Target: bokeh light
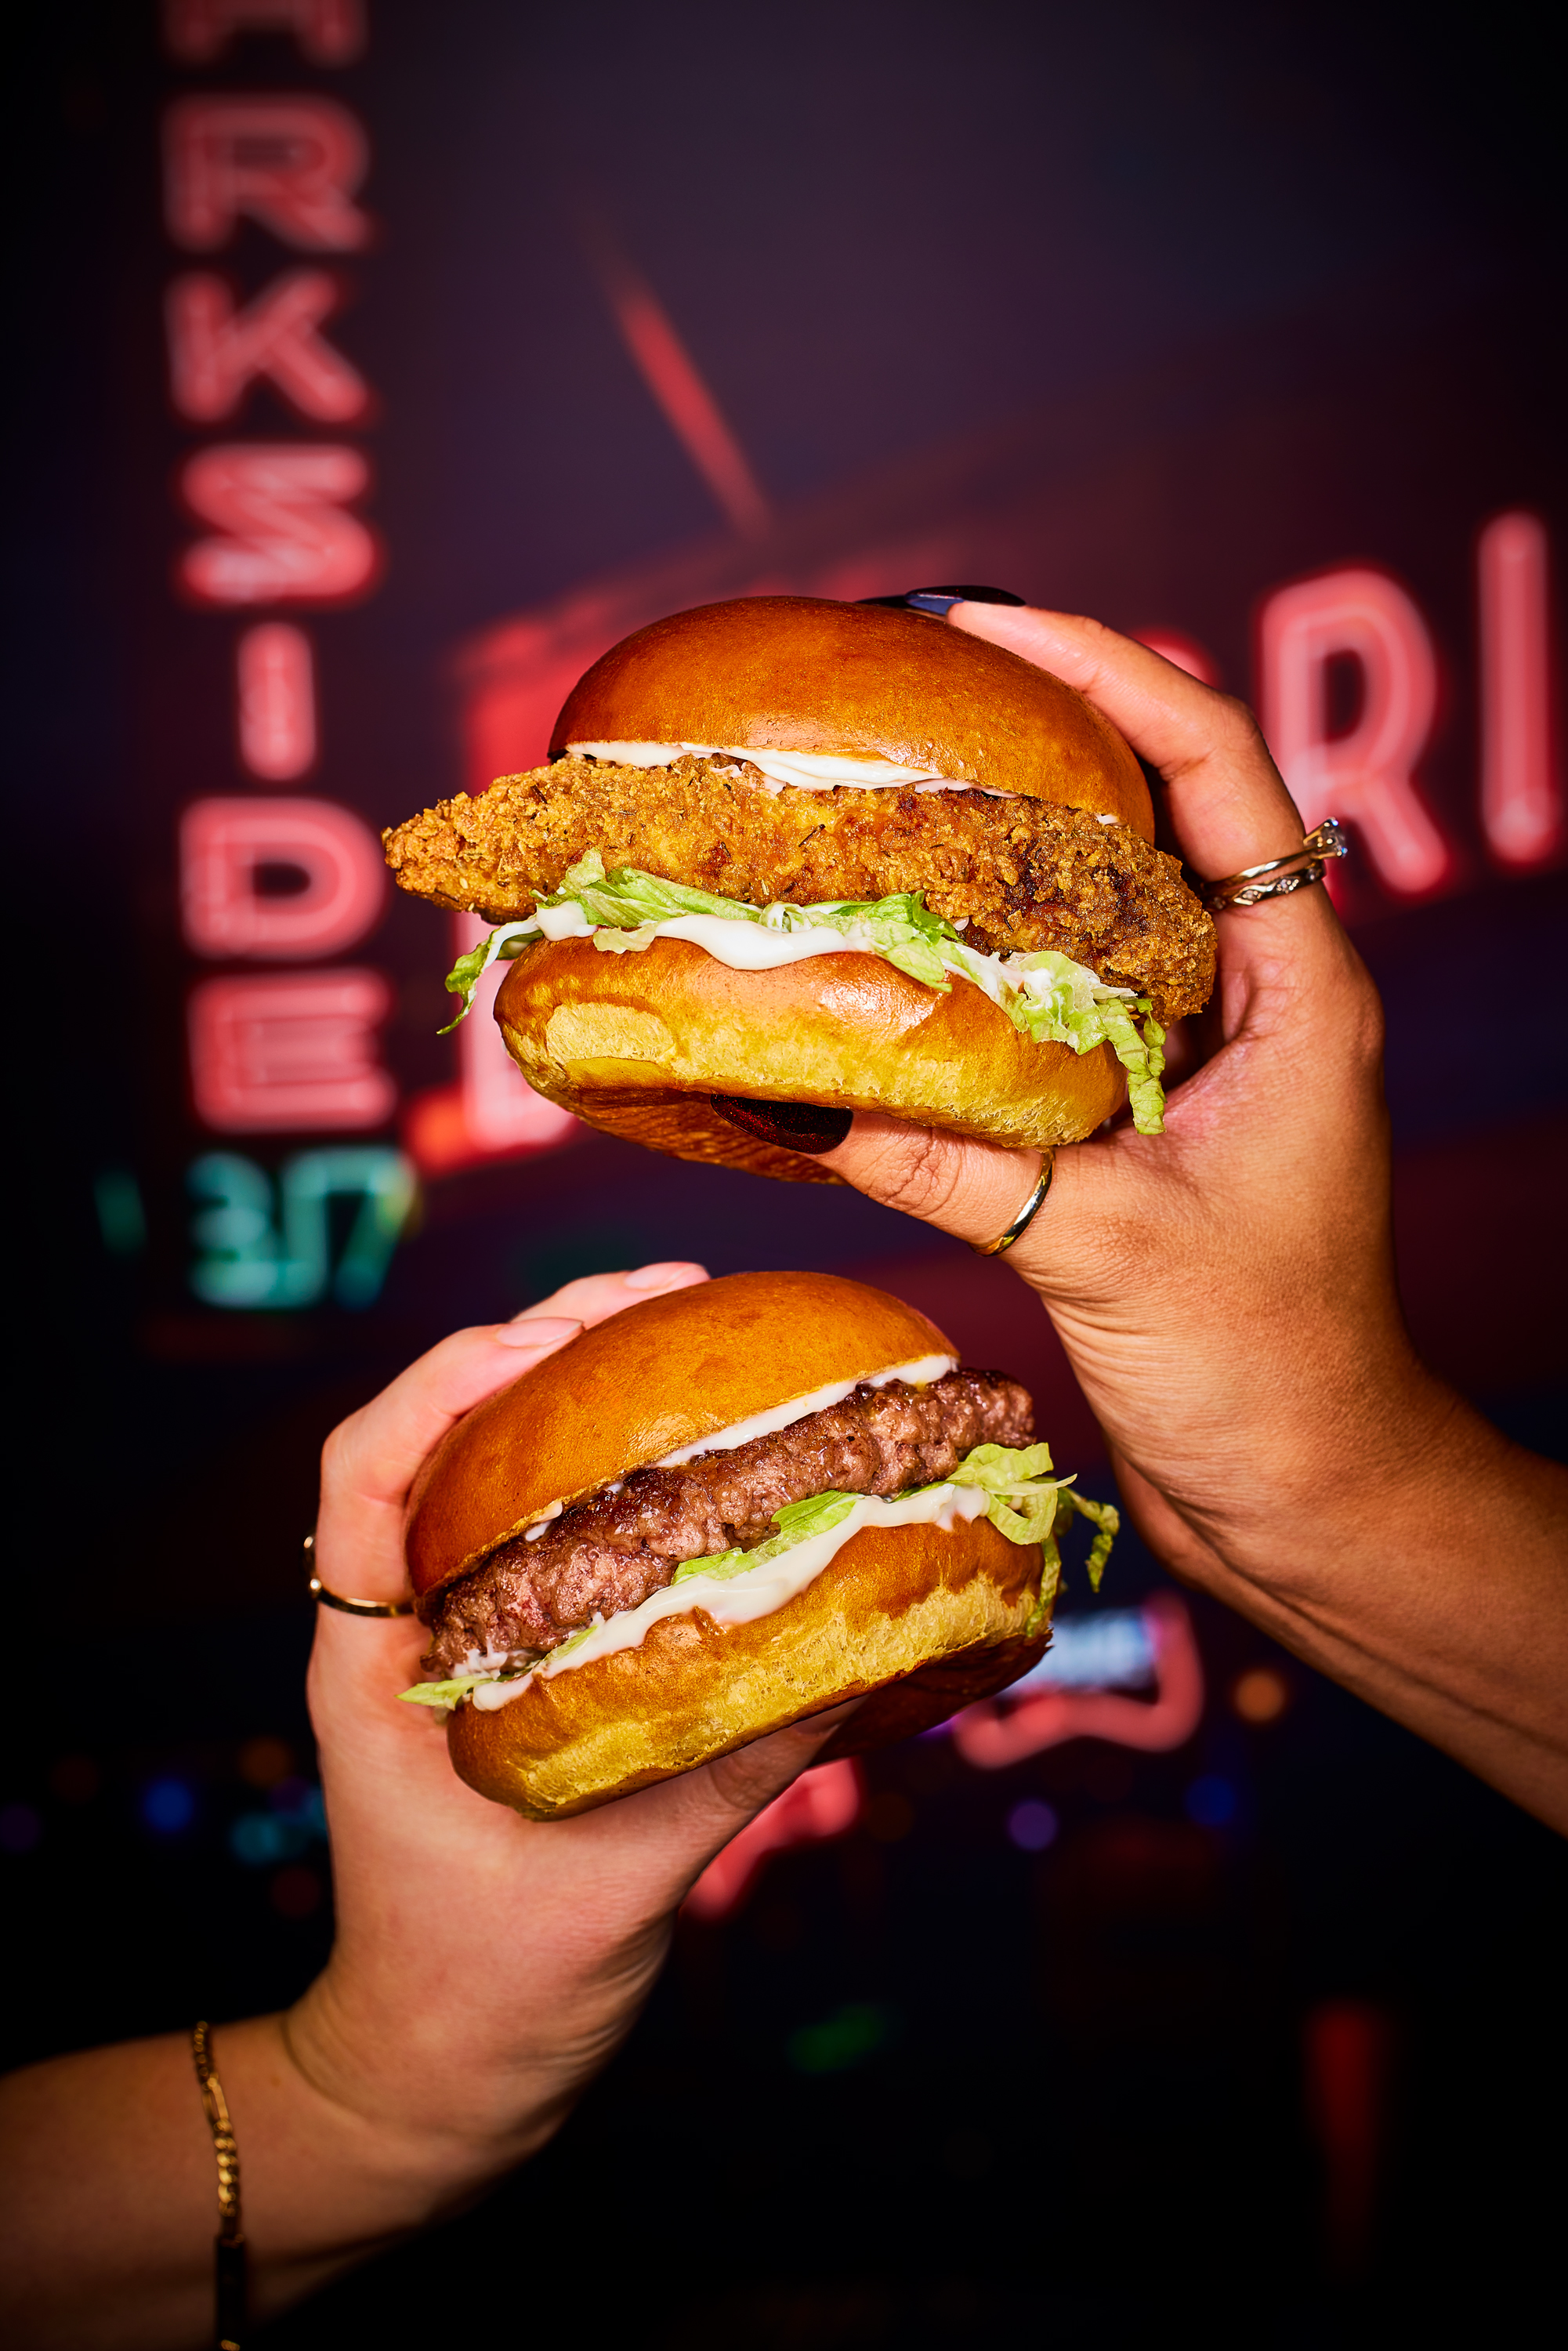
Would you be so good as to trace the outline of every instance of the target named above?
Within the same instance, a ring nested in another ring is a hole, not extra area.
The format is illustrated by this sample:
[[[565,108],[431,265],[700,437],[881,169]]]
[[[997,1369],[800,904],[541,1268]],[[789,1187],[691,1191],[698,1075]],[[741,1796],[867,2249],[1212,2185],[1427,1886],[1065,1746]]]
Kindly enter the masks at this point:
[[[141,1815],[145,1823],[161,1835],[176,1835],[187,1829],[195,1818],[196,1805],[194,1792],[185,1781],[170,1775],[152,1781],[143,1791],[141,1802]]]
[[[1235,1823],[1239,1808],[1238,1791],[1229,1781],[1218,1775],[1205,1774],[1192,1782],[1186,1792],[1185,1805],[1188,1817],[1198,1825],[1210,1828],[1223,1828]]]
[[[42,1838],[43,1825],[39,1815],[32,1806],[23,1802],[13,1802],[0,1808],[0,1850],[20,1857],[35,1849]]]
[[[269,1890],[272,1906],[286,1919],[301,1920],[313,1915],[320,1907],[323,1896],[323,1885],[319,1872],[306,1865],[293,1865],[280,1869],[273,1880]]]
[[[100,1769],[90,1757],[80,1754],[68,1754],[57,1760],[49,1771],[49,1785],[51,1792],[59,1801],[70,1804],[81,1804],[91,1801],[99,1792],[101,1783]]]
[[[1282,1674],[1270,1666],[1260,1666],[1243,1672],[1233,1685],[1230,1695],[1232,1708],[1242,1720],[1258,1727],[1277,1721],[1290,1705],[1290,1688]]]
[[[1040,1799],[1027,1799],[1014,1805],[1008,1815],[1007,1833],[1012,1843],[1025,1852],[1037,1853],[1044,1850],[1056,1841],[1060,1825],[1057,1814],[1050,1804]]]
[[[249,1739],[238,1750],[237,1766],[240,1777],[250,1786],[265,1791],[287,1779],[294,1771],[295,1761],[292,1750],[282,1739],[268,1734]]]

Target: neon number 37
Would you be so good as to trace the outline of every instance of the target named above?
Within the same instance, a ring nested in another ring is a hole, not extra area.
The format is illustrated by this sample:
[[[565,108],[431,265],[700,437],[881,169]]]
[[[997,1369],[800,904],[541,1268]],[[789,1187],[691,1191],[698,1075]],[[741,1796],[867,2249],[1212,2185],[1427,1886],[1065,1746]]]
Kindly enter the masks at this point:
[[[226,1151],[204,1155],[189,1170],[189,1190],[203,1206],[193,1220],[193,1236],[201,1253],[191,1270],[192,1289],[208,1304],[233,1309],[306,1307],[329,1297],[350,1311],[371,1306],[380,1292],[393,1249],[408,1218],[415,1195],[414,1171],[404,1154],[384,1146],[342,1146],[302,1152],[283,1165],[275,1187],[267,1172],[250,1158]],[[357,1197],[361,1204],[333,1266],[330,1202]]]

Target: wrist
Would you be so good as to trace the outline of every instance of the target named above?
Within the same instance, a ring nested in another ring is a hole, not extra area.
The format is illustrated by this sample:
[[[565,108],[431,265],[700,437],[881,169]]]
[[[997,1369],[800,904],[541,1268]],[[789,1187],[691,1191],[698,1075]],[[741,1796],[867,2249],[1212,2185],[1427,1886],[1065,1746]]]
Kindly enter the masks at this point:
[[[570,2096],[555,2095],[525,2057],[466,2065],[462,2032],[424,2034],[407,2009],[395,2012],[366,1995],[335,1959],[293,2007],[276,2020],[280,2050],[294,2079],[297,2095],[387,2206],[401,2212],[392,2228],[423,2225],[536,2152],[565,2117]]]

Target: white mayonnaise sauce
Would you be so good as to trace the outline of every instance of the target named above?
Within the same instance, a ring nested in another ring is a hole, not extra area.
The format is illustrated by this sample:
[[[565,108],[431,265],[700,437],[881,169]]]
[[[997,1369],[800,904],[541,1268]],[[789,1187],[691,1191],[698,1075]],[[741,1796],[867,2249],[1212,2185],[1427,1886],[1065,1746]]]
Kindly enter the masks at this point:
[[[751,764],[774,786],[789,785],[806,789],[827,789],[843,786],[874,789],[913,783],[921,790],[967,790],[986,789],[962,779],[948,778],[935,770],[901,765],[880,758],[863,758],[848,755],[781,750],[770,747],[630,741],[622,742],[575,742],[566,746],[569,754],[644,769],[670,765],[686,755],[703,758],[729,758]]]
[[[800,1420],[841,1401],[860,1384],[878,1388],[897,1381],[922,1387],[942,1378],[957,1367],[956,1356],[933,1353],[893,1367],[860,1381],[852,1379],[835,1383],[758,1414],[661,1458],[653,1467],[674,1468],[710,1452],[734,1449],[762,1436],[777,1433]]]
[[[779,1558],[727,1580],[695,1575],[654,1593],[638,1606],[597,1622],[589,1636],[557,1661],[549,1657],[529,1675],[477,1686],[471,1701],[479,1710],[495,1711],[523,1693],[536,1676],[548,1679],[607,1655],[641,1646],[653,1624],[701,1608],[720,1627],[747,1623],[778,1610],[820,1575],[851,1538],[864,1528],[934,1524],[947,1532],[958,1522],[970,1522],[984,1513],[988,1497],[979,1489],[941,1485],[899,1499],[862,1497],[836,1526],[795,1546]]]
[[[683,914],[626,931],[593,925],[578,902],[570,900],[556,907],[539,907],[533,917],[544,937],[550,940],[593,936],[602,952],[628,952],[643,948],[654,937],[673,937],[695,944],[730,968],[746,971],[770,969],[830,954],[876,952],[872,941],[857,935],[857,925],[843,932],[824,925],[788,932],[746,919],[708,914]]]

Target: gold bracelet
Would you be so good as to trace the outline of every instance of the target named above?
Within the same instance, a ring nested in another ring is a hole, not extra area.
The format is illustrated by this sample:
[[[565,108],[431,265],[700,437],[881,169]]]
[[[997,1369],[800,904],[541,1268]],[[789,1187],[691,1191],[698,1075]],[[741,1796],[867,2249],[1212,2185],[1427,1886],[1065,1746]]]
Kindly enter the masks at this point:
[[[192,2029],[192,2048],[194,2066],[216,2156],[220,2227],[214,2241],[215,2342],[218,2351],[241,2351],[247,2304],[246,2249],[241,2224],[240,2178],[238,2152],[225,2095],[212,2059],[210,2024],[201,2020]]]

